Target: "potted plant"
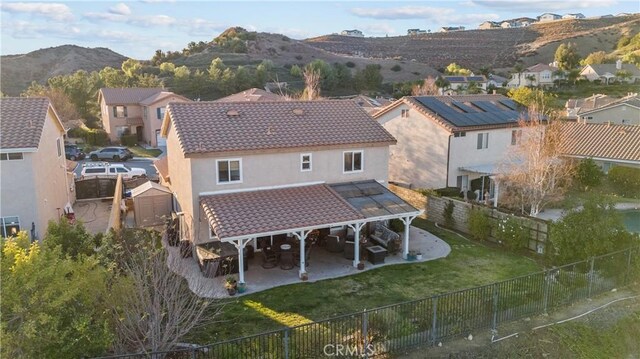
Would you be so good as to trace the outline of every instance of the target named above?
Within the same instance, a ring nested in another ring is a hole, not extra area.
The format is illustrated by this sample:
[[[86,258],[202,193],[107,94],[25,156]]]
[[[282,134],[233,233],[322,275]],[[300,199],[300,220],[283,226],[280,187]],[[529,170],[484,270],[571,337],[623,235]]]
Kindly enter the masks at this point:
[[[237,293],[244,293],[246,290],[246,284],[242,282],[239,282],[237,285]]]
[[[225,279],[225,283],[224,285],[227,290],[229,295],[232,296],[236,294],[237,287],[237,283],[236,279],[232,276],[227,276]]]
[[[416,260],[422,260],[423,258],[423,256],[421,252],[419,251],[417,251],[416,254]]]
[[[407,255],[407,260],[411,261],[416,260],[416,251],[412,250],[410,250]]]

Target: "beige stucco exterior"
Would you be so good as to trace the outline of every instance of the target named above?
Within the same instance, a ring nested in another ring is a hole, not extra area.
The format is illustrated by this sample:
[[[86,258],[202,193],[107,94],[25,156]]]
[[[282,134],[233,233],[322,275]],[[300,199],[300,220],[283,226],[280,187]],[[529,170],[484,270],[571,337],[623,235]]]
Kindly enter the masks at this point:
[[[44,124],[38,148],[35,152],[23,152],[23,160],[6,160],[1,162],[0,217],[19,216],[20,229],[30,233],[33,222],[36,232],[36,237],[42,238],[45,233],[49,221],[58,219],[63,213],[66,204],[71,201],[68,193],[74,184],[68,181],[66,167],[63,136],[64,132],[54,114],[50,109]],[[58,152],[58,145],[59,140],[60,152]]]
[[[640,125],[640,108],[623,103],[621,104],[600,109],[596,109],[580,115],[580,119],[588,123],[605,123],[631,125]]]
[[[519,73],[514,73],[511,78],[509,82],[507,83],[507,87],[514,87],[537,86],[541,86],[545,87],[554,85],[554,81],[560,78],[554,75],[552,71],[548,70],[544,70],[539,72],[529,72],[527,71]]]
[[[142,107],[136,104],[129,104],[107,105],[103,97],[101,97],[100,105],[101,111],[101,118],[103,127],[108,134],[111,141],[115,143],[120,141],[118,129],[120,127],[125,127],[129,130],[131,134],[137,134],[137,126],[143,126],[143,124],[136,124],[134,118],[142,119],[142,114],[143,112]],[[113,108],[117,106],[125,106],[127,109],[127,117],[115,117]]]
[[[172,94],[156,102],[143,107],[143,120],[144,124],[143,131],[143,140],[147,143],[154,147],[158,147],[159,145],[157,139],[160,137],[160,141],[162,142],[163,138],[159,136],[164,117],[164,110],[169,102],[187,102],[183,97]],[[158,119],[157,112],[158,108],[162,108],[162,116]],[[162,143],[160,145],[166,145]]]

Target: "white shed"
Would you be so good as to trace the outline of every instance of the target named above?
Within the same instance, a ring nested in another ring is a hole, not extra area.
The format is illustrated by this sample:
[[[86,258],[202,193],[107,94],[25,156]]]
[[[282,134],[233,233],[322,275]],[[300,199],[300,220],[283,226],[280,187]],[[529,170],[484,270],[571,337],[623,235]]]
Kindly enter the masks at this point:
[[[165,187],[154,182],[149,181],[131,190],[134,206],[134,212],[136,225],[140,227],[159,225],[164,224],[166,219],[170,217],[172,209],[172,192]]]

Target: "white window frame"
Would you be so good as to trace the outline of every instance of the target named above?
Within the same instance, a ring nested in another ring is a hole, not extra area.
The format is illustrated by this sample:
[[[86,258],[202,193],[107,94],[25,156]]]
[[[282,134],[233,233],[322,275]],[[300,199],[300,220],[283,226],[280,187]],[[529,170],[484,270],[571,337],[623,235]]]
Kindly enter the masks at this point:
[[[220,159],[216,160],[216,184],[218,185],[235,184],[242,183],[243,181],[242,158],[230,158],[228,159]],[[221,182],[219,176],[219,163],[222,162],[231,162],[233,161],[238,161],[239,163],[239,180],[231,180],[231,170],[229,165],[229,181]]]
[[[6,231],[6,226],[5,219],[8,218],[15,218],[17,219],[18,231],[18,232],[22,230],[22,228],[20,224],[20,220],[19,216],[3,216],[5,217],[0,217],[0,236],[5,237],[5,238],[8,237]]]
[[[409,116],[409,109],[401,109],[401,118],[409,118],[410,114]]]
[[[61,139],[59,138],[57,138],[56,143],[57,147],[58,157],[61,157],[62,155],[61,143]]]
[[[311,172],[313,167],[312,166],[312,154],[310,153],[303,153],[301,154],[300,155],[300,171],[303,172]],[[307,163],[304,161],[304,157],[307,156],[309,157],[308,164],[309,164],[309,168],[307,169],[304,168],[304,164]]]
[[[478,133],[478,139],[479,139],[481,135],[482,138],[481,143],[481,147],[480,145],[479,149],[476,142],[476,149],[479,150],[488,149],[488,144],[489,132],[480,132],[482,133]]]
[[[157,107],[156,110],[156,118],[161,121],[163,120],[165,114],[166,108],[166,106],[161,106],[163,107]],[[160,114],[160,116],[158,119],[158,114]],[[159,113],[158,111],[159,109]]]
[[[360,173],[364,171],[364,150],[360,149],[359,150],[345,151],[343,151],[342,156],[342,168],[343,174],[345,174]],[[353,167],[353,162],[354,164],[353,158],[355,154],[356,153],[360,153],[361,157],[360,165],[360,169],[358,170],[345,171],[345,154],[346,154],[351,152],[352,156],[352,169]]]
[[[0,156],[0,160],[3,161],[20,161],[24,159],[24,154],[21,152],[12,152],[10,153],[1,153]],[[10,158],[11,155],[19,155],[19,158]]]

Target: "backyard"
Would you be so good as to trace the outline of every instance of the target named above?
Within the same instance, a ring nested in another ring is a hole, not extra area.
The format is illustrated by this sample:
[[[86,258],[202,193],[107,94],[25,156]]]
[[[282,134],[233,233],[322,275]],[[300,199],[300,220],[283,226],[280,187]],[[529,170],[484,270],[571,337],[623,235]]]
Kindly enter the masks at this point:
[[[453,249],[448,257],[428,262],[389,266],[346,277],[312,283],[301,283],[280,287],[222,302],[225,306],[222,315],[214,322],[191,333],[190,341],[204,344],[306,323],[339,315],[430,296],[494,282],[538,271],[542,267],[532,259],[470,241],[456,234],[436,227],[430,222],[419,218],[413,221],[414,226],[427,230],[447,242]]]

